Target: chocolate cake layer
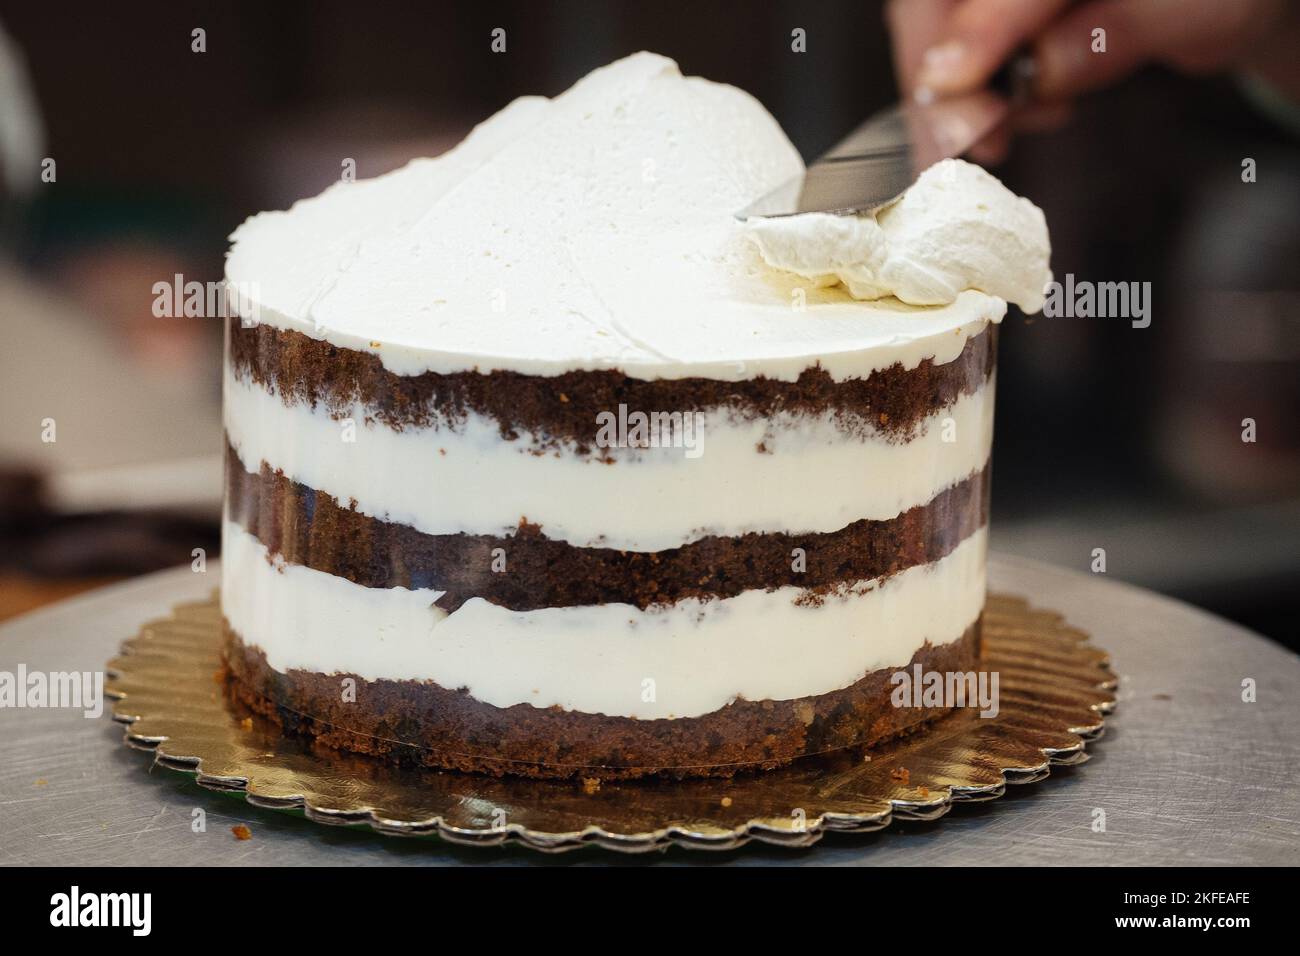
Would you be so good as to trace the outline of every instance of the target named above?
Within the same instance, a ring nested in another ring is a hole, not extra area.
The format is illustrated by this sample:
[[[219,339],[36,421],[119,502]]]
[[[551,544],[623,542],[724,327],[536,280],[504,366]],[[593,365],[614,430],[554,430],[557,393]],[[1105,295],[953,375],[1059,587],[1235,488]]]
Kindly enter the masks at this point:
[[[784,701],[733,701],[715,712],[694,718],[647,720],[537,708],[525,703],[502,709],[477,700],[464,690],[447,689],[427,681],[367,681],[349,674],[328,675],[296,670],[283,674],[270,668],[263,653],[226,628],[229,693],[252,709],[277,721],[288,731],[308,735],[324,746],[378,756],[406,765],[545,778],[626,779],[649,776],[731,776],[741,771],[775,768],[804,755],[851,747],[870,747],[909,732],[947,712],[933,707],[896,707],[891,701],[891,674],[918,664],[927,672],[967,672],[977,667],[980,629],[977,621],[959,640],[938,646],[926,644],[905,667],[875,670],[847,688],[822,695]],[[356,700],[343,702],[342,680],[355,680]]]
[[[768,417],[781,413],[820,415],[831,409],[839,426],[852,435],[878,431],[903,440],[911,435],[918,422],[982,387],[995,364],[997,329],[993,324],[967,341],[957,360],[940,365],[927,358],[910,370],[897,363],[863,378],[836,382],[822,367],[807,368],[794,383],[760,377],[735,382],[698,378],[646,380],[632,378],[616,370],[574,371],[555,376],[535,376],[499,370],[401,376],[386,369],[376,355],[339,347],[300,332],[261,325],[246,327],[236,318],[230,321],[230,361],[236,376],[275,390],[287,404],[321,405],[334,416],[350,415],[359,403],[367,415],[392,428],[455,428],[470,411],[492,418],[508,441],[526,435],[543,448],[563,443],[583,455],[595,448],[597,415],[625,405],[630,410],[692,413],[722,410],[749,418]]]
[[[234,449],[226,445],[226,500],[229,517],[289,563],[307,566],[371,588],[431,588],[448,592],[436,604],[449,612],[475,596],[516,611],[622,602],[642,608],[693,598],[731,597],[747,590],[794,586],[809,589],[810,598],[842,584],[883,577],[940,559],[987,522],[988,466],[922,504],[887,520],[858,520],[835,532],[815,534],[755,533],[732,537],[709,536],[669,551],[641,552],[578,546],[546,537],[543,528],[522,521],[513,535],[426,534],[408,526],[364,515],[327,494],[295,482],[263,462],[258,472],[248,472]],[[802,561],[797,561],[795,549],[803,549]]]

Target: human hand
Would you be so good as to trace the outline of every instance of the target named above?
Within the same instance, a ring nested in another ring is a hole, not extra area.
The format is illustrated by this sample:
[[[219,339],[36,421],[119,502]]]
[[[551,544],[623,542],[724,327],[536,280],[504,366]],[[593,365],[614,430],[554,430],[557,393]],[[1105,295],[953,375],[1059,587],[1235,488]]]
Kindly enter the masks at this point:
[[[1082,93],[1112,84],[1147,63],[1159,63],[1189,72],[1201,73],[1233,68],[1252,70],[1295,98],[1300,98],[1300,76],[1293,53],[1300,28],[1300,11],[1281,0],[1089,0],[1078,4],[1063,0],[891,0],[886,9],[900,86],[905,96],[948,96],[981,88],[1016,50],[1029,50],[1034,62],[1033,101],[1017,110],[1012,125],[1018,129],[1050,128],[1068,117],[1070,101]],[[1003,130],[971,152],[987,162],[1005,151],[1009,130]],[[1093,30],[1105,29],[1106,51],[1093,53]]]

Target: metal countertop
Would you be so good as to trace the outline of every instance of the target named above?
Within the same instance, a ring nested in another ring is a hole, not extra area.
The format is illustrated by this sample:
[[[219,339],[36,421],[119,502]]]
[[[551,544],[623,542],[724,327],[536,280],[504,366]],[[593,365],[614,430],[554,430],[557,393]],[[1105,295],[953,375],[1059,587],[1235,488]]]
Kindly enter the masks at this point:
[[[74,865],[394,865],[683,864],[908,865],[912,864],[1289,865],[1300,863],[1300,658],[1260,636],[1184,604],[1113,581],[1019,559],[993,557],[990,587],[1059,610],[1109,652],[1121,680],[1119,705],[1089,762],[985,804],[961,806],[936,823],[896,823],[880,833],[856,837],[831,833],[811,849],[789,850],[756,844],[719,854],[675,849],[645,857],[628,857],[592,848],[552,857],[522,848],[467,848],[320,825],[199,788],[188,776],[150,766],[151,757],[121,745],[121,728],[106,715],[95,721],[68,710],[0,709],[0,863]],[[0,626],[0,670],[98,670],[141,622],[165,614],[173,603],[204,596],[217,582],[215,562],[204,575],[181,568],[127,582],[51,606]],[[207,832],[191,832],[192,810],[207,810]],[[1242,702],[1242,681],[1257,681],[1257,703]],[[242,821],[254,838],[238,842],[228,828]],[[1105,811],[1106,832],[1092,830],[1096,809]]]

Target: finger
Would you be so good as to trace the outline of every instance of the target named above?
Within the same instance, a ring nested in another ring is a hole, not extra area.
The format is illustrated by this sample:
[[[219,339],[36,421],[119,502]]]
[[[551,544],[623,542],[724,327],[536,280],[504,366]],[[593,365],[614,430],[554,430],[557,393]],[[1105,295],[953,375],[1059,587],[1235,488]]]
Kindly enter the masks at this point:
[[[952,13],[943,41],[925,51],[916,84],[942,95],[963,92],[984,86],[1010,55],[1057,17],[1069,0],[963,0]]]
[[[915,80],[921,68],[925,52],[942,39],[951,14],[956,5],[956,0],[890,0],[885,9],[885,18],[891,35],[895,70],[900,91],[904,97],[910,96],[916,88]]]
[[[1286,0],[1251,0],[1247,2],[1224,3],[1219,0],[1184,0],[1174,17],[1170,15],[1168,0],[1138,0],[1131,10],[1124,10],[1131,29],[1145,31],[1154,59],[1189,71],[1205,71],[1223,68],[1237,63],[1277,31],[1289,12]]]
[[[1010,152],[1011,140],[1011,132],[1009,127],[1004,124],[987,135],[968,150],[968,157],[983,166],[996,166],[1005,161]]]
[[[949,143],[958,149],[960,143],[976,141],[1005,126],[1010,110],[1005,99],[989,90],[983,89],[959,97],[947,98],[936,102],[927,112],[934,115]]]
[[[1213,0],[1187,0],[1174,9],[1168,0],[1096,0],[1074,9],[1045,29],[1034,46],[1038,72],[1034,92],[1045,99],[1067,98],[1117,82],[1148,61],[1158,61],[1190,70],[1211,70],[1234,62],[1272,21],[1273,4],[1226,4]]]
[[[1041,102],[1035,101],[1017,109],[1011,120],[1012,128],[1019,132],[1046,132],[1060,128],[1068,122],[1073,112],[1073,101],[1063,101]]]
[[[1009,109],[1002,98],[985,89],[959,97],[940,99],[927,106],[916,105],[905,111],[912,143],[914,161],[918,172],[942,158],[955,155],[965,149],[967,144],[1004,124],[1009,114]]]
[[[1132,8],[1144,5],[1140,3],[1117,3],[1110,0],[1098,0],[1072,11],[1045,30],[1035,43],[1034,54],[1036,65],[1035,96],[1048,100],[1064,99],[1114,83],[1134,70],[1153,55],[1152,36],[1149,28],[1139,24],[1140,18]]]

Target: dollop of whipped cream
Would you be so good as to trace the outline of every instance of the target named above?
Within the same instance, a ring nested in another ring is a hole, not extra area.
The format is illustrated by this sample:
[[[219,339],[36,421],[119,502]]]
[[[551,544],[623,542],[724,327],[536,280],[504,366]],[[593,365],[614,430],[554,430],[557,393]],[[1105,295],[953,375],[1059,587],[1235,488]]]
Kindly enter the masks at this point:
[[[854,298],[872,300],[893,296],[911,305],[951,304],[964,290],[977,290],[1013,302],[1029,313],[1042,311],[1045,286],[1053,279],[1049,266],[1050,246],[1044,215],[1031,201],[1017,196],[984,169],[958,159],[946,159],[928,168],[899,200],[872,215],[847,216],[819,213],[747,220],[747,233],[768,266],[810,279],[821,285],[842,284]]]

